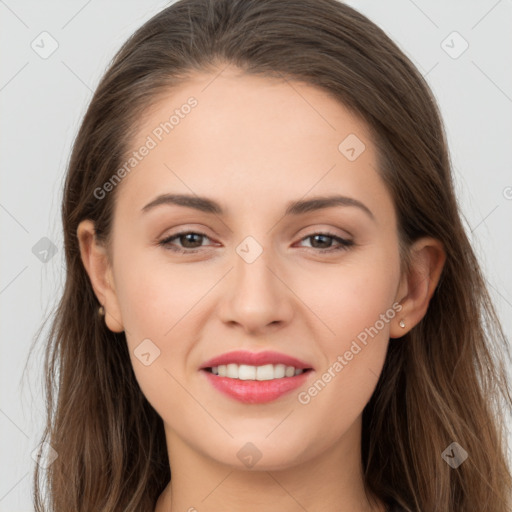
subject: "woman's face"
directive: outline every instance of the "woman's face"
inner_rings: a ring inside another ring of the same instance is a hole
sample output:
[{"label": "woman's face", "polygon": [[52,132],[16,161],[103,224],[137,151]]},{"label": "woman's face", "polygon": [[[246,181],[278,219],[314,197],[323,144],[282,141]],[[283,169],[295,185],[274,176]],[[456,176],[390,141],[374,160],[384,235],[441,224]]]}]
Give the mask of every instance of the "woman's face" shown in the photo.
[{"label": "woman's face", "polygon": [[[229,68],[219,75],[198,75],[160,101],[147,116],[132,149],[135,153],[118,188],[112,234],[112,277],[116,294],[105,298],[106,313],[125,330],[133,368],[143,393],[164,421],[168,443],[183,443],[202,455],[231,466],[279,469],[312,459],[329,449],[350,450],[357,446],[362,411],[372,395],[384,362],[390,334],[398,332],[400,267],[396,218],[392,200],[377,172],[376,153],[365,124],[321,90],[308,85],[246,75]],[[234,355],[229,367],[207,361],[238,350],[254,354],[271,351],[270,359],[246,360]],[[283,356],[299,359],[309,370],[293,377],[281,377],[289,363]],[[189,207],[171,202],[170,195],[187,196]],[[205,366],[214,366],[224,376],[211,373]],[[108,184],[98,195],[111,192]]]}]

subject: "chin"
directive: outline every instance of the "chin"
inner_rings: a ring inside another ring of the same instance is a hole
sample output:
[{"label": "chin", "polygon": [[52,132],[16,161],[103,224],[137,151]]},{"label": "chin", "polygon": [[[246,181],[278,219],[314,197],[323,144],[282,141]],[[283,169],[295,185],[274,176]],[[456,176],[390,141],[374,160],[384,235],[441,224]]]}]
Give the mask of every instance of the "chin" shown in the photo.
[{"label": "chin", "polygon": [[[272,440],[266,439],[260,433],[260,436],[254,436],[250,442],[251,436],[245,435],[243,442],[238,439],[231,441],[229,445],[222,447],[218,445],[218,450],[215,454],[207,454],[219,463],[224,464],[237,470],[260,471],[274,471],[285,470],[296,466],[307,459],[304,449],[304,445],[303,440],[298,446],[294,447],[289,444],[284,446],[282,440]],[[223,455],[219,459],[219,452]],[[234,456],[225,456],[232,453]]]}]

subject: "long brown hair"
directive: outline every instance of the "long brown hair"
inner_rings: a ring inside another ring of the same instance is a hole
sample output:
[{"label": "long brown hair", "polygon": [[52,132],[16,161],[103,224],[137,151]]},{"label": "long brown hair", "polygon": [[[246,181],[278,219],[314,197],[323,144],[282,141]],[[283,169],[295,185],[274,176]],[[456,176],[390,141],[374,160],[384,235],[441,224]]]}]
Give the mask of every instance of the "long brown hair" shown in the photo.
[{"label": "long brown hair", "polygon": [[[408,511],[437,512],[510,512],[512,479],[507,460],[504,413],[512,404],[505,363],[511,352],[486,289],[486,284],[462,224],[456,200],[444,130],[437,105],[423,77],[385,33],[363,15],[336,0],[179,0],[150,19],[119,50],[96,90],[74,143],[64,187],[62,209],[67,281],[53,319],[45,351],[47,423],[40,442],[48,442],[58,455],[45,472],[36,464],[34,475],[34,500],[36,511],[153,511],[157,499],[171,477],[162,420],[142,394],[132,369],[124,333],[111,333],[97,312],[99,306],[80,257],[76,226],[84,219],[93,220],[98,238],[108,244],[116,189],[100,200],[94,193],[121,167],[147,108],[196,71],[220,71],[229,63],[248,73],[304,82],[322,88],[369,124],[378,153],[378,170],[395,202],[401,244],[406,250],[418,237],[431,236],[443,242],[447,257],[442,276],[424,319],[401,339],[391,342],[380,380],[363,414],[362,457],[366,490],[389,504],[395,500]],[[455,441],[469,456],[457,469],[450,466],[442,454]],[[47,496],[43,499],[42,475]]]}]

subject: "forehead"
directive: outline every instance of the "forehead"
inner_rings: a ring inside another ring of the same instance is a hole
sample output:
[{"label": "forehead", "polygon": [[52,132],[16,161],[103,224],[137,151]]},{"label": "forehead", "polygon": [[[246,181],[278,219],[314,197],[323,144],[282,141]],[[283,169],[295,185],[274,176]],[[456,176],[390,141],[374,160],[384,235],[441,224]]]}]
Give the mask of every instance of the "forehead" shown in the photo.
[{"label": "forehead", "polygon": [[184,193],[243,200],[259,207],[297,199],[306,195],[321,195],[334,192],[363,197],[372,202],[384,199],[389,207],[390,197],[384,197],[384,186],[376,170],[376,156],[367,125],[327,92],[310,84],[244,74],[237,69],[227,68],[222,73],[197,74],[159,99],[147,113],[132,146],[132,151],[151,146],[144,157],[139,160],[120,185],[127,190],[123,194],[142,208],[141,201],[152,199],[158,193]]}]

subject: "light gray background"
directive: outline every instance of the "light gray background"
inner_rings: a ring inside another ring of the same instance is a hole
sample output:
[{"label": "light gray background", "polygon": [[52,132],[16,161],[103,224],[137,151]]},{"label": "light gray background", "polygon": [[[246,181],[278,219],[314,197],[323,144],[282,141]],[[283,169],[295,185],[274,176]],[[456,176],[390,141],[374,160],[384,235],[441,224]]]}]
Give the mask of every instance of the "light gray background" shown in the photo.
[{"label": "light gray background", "polygon": [[[137,27],[168,3],[163,1],[119,1],[79,0],[57,1],[0,0],[0,102],[1,156],[0,219],[1,239],[0,310],[1,348],[0,371],[0,512],[33,511],[31,498],[33,461],[30,455],[36,447],[43,424],[44,402],[41,393],[42,350],[38,350],[29,368],[29,378],[22,380],[22,372],[33,337],[42,320],[58,298],[63,282],[63,256],[60,217],[61,186],[72,142],[82,116],[103,71],[119,46]],[[512,333],[512,274],[511,270],[512,182],[512,2],[508,0],[435,0],[353,1],[348,2],[381,26],[399,45],[425,75],[439,102],[446,126],[455,173],[458,195],[472,241],[481,261],[507,335]],[[31,250],[42,237],[48,237],[57,248],[56,255],[44,264]],[[39,35],[46,30],[58,43],[58,49],[45,60],[32,49],[31,42],[50,49],[50,39],[41,44]],[[470,46],[456,58],[465,43],[453,31],[458,32]]]}]

